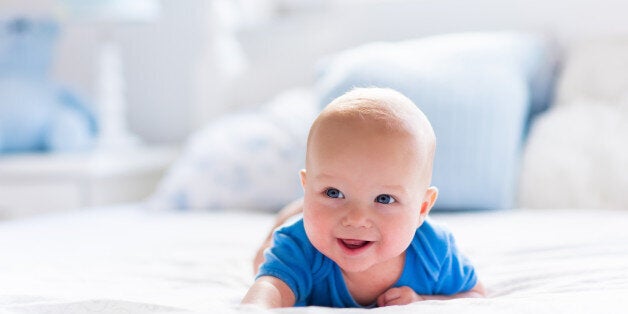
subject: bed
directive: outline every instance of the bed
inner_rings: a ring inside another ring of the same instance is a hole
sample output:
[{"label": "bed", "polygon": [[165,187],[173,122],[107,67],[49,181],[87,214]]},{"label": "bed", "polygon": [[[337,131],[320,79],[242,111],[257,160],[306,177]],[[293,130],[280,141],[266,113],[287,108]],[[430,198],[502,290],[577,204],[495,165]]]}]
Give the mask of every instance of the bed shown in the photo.
[{"label": "bed", "polygon": [[[252,258],[274,220],[272,211],[301,194],[297,172],[303,165],[304,140],[310,123],[324,100],[355,84],[390,84],[417,99],[433,122],[440,143],[434,180],[442,192],[431,218],[448,226],[454,233],[462,250],[472,259],[488,292],[488,298],[422,302],[405,306],[371,309],[372,313],[514,313],[587,313],[628,311],[628,219],[626,186],[625,138],[626,86],[620,86],[618,96],[601,104],[583,96],[591,96],[584,87],[594,87],[599,78],[590,78],[590,70],[572,71],[571,77],[584,79],[562,85],[557,104],[550,107],[556,63],[553,47],[535,37],[507,34],[509,44],[487,40],[478,54],[474,47],[465,58],[439,50],[415,59],[416,53],[395,54],[393,75],[386,75],[389,64],[381,66],[395,46],[375,42],[379,54],[355,55],[364,47],[334,55],[317,81],[317,88],[287,92],[253,112],[219,118],[189,138],[183,153],[148,202],[112,207],[104,207],[0,222],[0,312],[13,313],[244,313],[265,311],[237,305],[253,281]],[[310,307],[272,310],[281,313],[356,313],[368,310]],[[583,137],[564,139],[588,121],[586,135],[593,148],[589,151],[578,145]],[[585,64],[596,64],[609,58],[590,53]],[[486,74],[477,81],[475,73]],[[442,62],[437,69],[432,61]]]},{"label": "bed", "polygon": [[[239,210],[215,212],[158,212],[147,210],[143,204],[130,204],[122,206],[87,209],[81,211],[0,222],[0,310],[7,313],[147,313],[202,312],[206,313],[255,312],[260,310],[239,307],[238,303],[253,280],[252,257],[274,219],[272,214]],[[410,305],[369,310],[374,313],[447,313],[468,312],[495,313],[511,312],[540,313],[569,313],[620,312],[628,309],[628,239],[628,212],[601,210],[514,210],[507,210],[458,213],[433,213],[433,219],[448,226],[455,234],[462,250],[473,260],[488,291],[488,298],[424,302]],[[350,313],[367,311],[360,309],[292,308],[277,311],[292,313]]]}]

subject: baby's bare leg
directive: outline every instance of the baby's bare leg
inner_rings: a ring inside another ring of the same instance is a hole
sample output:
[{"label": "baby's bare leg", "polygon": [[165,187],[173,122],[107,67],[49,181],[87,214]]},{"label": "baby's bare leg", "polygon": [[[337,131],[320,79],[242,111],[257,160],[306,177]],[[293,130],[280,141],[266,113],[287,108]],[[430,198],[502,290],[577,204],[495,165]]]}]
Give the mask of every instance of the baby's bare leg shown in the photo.
[{"label": "baby's bare leg", "polygon": [[272,234],[275,229],[283,224],[289,219],[294,216],[302,212],[303,208],[303,199],[299,198],[286,206],[279,211],[274,225],[269,232],[263,243],[258,250],[254,259],[253,264],[253,271],[256,275],[260,265],[264,262],[264,258],[263,254],[264,250],[270,246],[272,242]]}]

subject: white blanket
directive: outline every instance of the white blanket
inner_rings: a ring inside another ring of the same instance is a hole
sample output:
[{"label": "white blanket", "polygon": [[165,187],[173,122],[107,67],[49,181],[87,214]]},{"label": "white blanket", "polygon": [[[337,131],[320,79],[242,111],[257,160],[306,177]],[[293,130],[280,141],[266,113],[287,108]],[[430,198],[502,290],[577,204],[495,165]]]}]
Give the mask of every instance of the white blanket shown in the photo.
[{"label": "white blanket", "polygon": [[[248,308],[239,308],[238,304],[253,279],[251,259],[273,219],[271,215],[240,212],[191,213],[169,212],[147,212],[134,205],[113,208],[105,208],[19,220],[0,222],[0,313],[137,313],[192,312],[218,313],[255,311]],[[466,312],[489,313],[565,313],[628,312],[628,212],[589,210],[505,210],[499,211],[432,215],[433,219],[447,225],[453,231],[462,250],[474,261],[481,279],[488,289],[489,298],[424,302],[410,305],[368,310],[374,313],[453,313]],[[362,309],[292,308],[277,311],[293,313],[364,313]]]}]

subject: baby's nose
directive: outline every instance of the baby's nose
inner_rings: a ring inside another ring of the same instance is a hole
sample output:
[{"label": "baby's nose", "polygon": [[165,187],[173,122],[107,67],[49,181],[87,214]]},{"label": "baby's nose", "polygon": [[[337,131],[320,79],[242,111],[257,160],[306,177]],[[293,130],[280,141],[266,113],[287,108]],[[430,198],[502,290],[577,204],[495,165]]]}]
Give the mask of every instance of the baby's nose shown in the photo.
[{"label": "baby's nose", "polygon": [[345,227],[364,228],[369,228],[373,225],[367,210],[359,208],[350,208],[347,212],[342,221],[342,225]]}]

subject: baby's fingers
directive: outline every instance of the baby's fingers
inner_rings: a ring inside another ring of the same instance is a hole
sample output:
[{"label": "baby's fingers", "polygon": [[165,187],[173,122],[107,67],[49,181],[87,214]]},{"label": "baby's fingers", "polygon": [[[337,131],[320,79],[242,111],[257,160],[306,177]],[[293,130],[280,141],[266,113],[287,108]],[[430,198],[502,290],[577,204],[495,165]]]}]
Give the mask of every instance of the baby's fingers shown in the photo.
[{"label": "baby's fingers", "polygon": [[398,288],[391,288],[386,291],[380,295],[377,299],[377,305],[380,307],[386,306],[388,302],[392,302],[391,301],[399,298],[400,294],[400,293]]},{"label": "baby's fingers", "polygon": [[411,303],[418,301],[423,300],[420,296],[415,293],[411,288],[406,286],[402,287],[397,287],[389,289],[378,297],[377,302],[379,307],[394,305],[403,305]]}]

